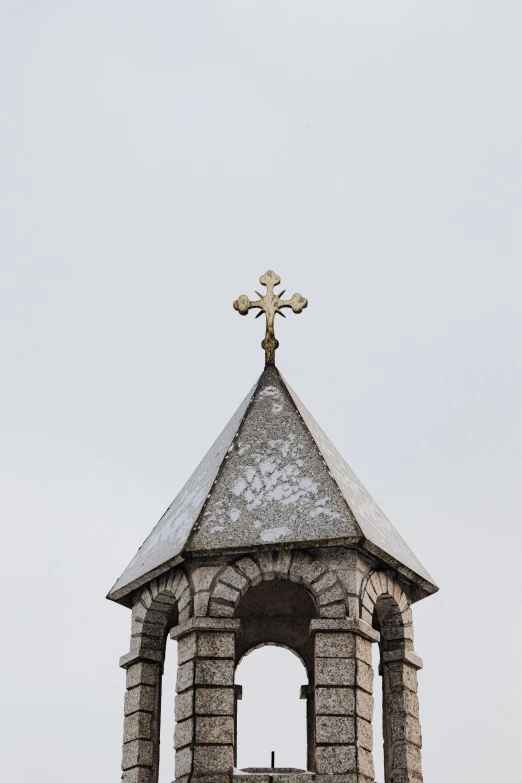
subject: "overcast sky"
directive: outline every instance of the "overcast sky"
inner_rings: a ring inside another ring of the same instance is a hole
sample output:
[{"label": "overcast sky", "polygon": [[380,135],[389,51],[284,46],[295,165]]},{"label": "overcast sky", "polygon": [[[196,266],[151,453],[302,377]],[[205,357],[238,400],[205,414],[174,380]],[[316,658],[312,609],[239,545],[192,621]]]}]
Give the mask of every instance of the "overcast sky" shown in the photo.
[{"label": "overcast sky", "polygon": [[[2,604],[0,767],[9,783],[108,783],[119,779],[124,676],[117,659],[129,650],[130,612],[104,597],[263,369],[262,322],[236,314],[231,303],[240,293],[253,294],[265,269],[275,268],[289,294],[299,291],[310,300],[308,310],[278,323],[280,369],[440,586],[440,593],[415,605],[416,650],[426,664],[419,678],[426,783],[480,783],[518,779],[520,770],[521,630],[520,595],[520,328],[522,225],[522,5],[518,2],[275,0],[118,0],[0,0],[0,337],[1,341]],[[288,652],[269,649],[257,671],[254,656],[242,665],[245,719],[240,729],[240,764],[267,762],[274,737],[265,733],[266,709],[257,736],[249,735],[247,696],[261,680],[269,689],[271,665],[295,695],[304,675]],[[289,763],[300,764],[304,733],[279,737]],[[161,783],[172,780],[170,743],[166,738]],[[169,681],[173,681],[174,657],[169,649]]]}]

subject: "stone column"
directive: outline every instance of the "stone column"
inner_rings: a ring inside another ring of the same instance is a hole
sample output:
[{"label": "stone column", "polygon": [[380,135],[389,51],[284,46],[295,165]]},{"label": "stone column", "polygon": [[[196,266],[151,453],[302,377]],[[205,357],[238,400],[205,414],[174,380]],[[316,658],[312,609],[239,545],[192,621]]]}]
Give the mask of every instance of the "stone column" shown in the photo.
[{"label": "stone column", "polygon": [[[120,660],[120,664],[126,671],[126,690],[124,706],[124,739],[122,765],[123,773],[122,777],[123,783],[155,783],[158,774],[159,752],[159,731],[161,692],[162,660],[147,660],[138,654],[130,653]],[[161,653],[157,653],[156,658],[162,658]]]},{"label": "stone column", "polygon": [[385,650],[382,654],[381,668],[383,677],[383,722],[385,765],[385,783],[422,783],[421,752],[422,741],[417,690],[417,671],[422,668],[422,661],[415,653],[405,650]]},{"label": "stone column", "polygon": [[373,712],[373,674],[371,644],[379,641],[380,637],[376,631],[361,620],[343,618],[311,620],[311,633],[315,634],[315,702],[316,744],[315,748],[316,778],[319,783],[374,783],[372,722]]},{"label": "stone column", "polygon": [[171,638],[178,639],[178,674],[177,679],[175,748],[176,752],[176,781],[206,783],[227,783],[231,780],[234,764],[235,718],[235,707],[236,695],[234,685],[235,661],[235,635],[240,629],[240,620],[232,618],[193,617],[185,623],[171,630]]}]

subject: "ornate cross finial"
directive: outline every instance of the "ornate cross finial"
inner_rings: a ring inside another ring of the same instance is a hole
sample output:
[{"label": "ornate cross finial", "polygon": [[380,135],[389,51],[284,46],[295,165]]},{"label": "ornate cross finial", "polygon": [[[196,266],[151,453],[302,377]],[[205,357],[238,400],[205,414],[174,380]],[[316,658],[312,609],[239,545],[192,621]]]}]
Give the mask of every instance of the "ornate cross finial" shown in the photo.
[{"label": "ornate cross finial", "polygon": [[241,295],[233,304],[234,308],[242,315],[247,315],[250,309],[257,307],[260,311],[255,318],[265,313],[266,317],[266,335],[261,344],[265,351],[265,364],[275,364],[275,351],[279,344],[274,333],[274,323],[276,313],[286,318],[281,309],[287,307],[291,308],[297,314],[301,313],[303,309],[307,307],[308,301],[299,294],[294,294],[290,300],[282,300],[281,298],[285,292],[283,290],[280,294],[274,293],[274,287],[280,284],[281,278],[270,269],[260,279],[260,283],[268,289],[263,297],[258,291],[259,300],[252,301],[245,295]]}]

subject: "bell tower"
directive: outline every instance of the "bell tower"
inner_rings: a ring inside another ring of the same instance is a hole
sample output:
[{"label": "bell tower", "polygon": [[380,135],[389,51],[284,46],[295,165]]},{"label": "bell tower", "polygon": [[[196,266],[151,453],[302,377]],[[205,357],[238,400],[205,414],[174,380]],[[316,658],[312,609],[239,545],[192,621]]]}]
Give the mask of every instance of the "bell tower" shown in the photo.
[{"label": "bell tower", "polygon": [[[265,369],[228,424],[107,596],[132,609],[130,650],[119,662],[127,672],[122,770],[124,783],[157,783],[161,708],[169,709],[175,695],[161,692],[163,661],[168,637],[178,640],[178,669],[175,702],[175,780],[184,783],[264,783],[374,783],[372,718],[373,692],[372,644],[379,645],[383,695],[383,738],[385,758],[385,783],[420,783],[422,779],[417,677],[423,663],[414,651],[412,605],[439,588],[340,455],[276,367],[275,316],[287,307],[300,314],[308,303],[299,293],[284,301],[274,290],[281,280],[271,270],[259,279],[268,291],[255,302],[243,295],[233,305],[244,316],[253,308],[266,315]],[[300,693],[307,703],[308,769],[300,771],[264,770],[240,773],[235,769],[237,699],[242,696],[234,674],[240,659],[253,648],[268,643],[284,645],[297,653],[305,665],[309,680]]]}]

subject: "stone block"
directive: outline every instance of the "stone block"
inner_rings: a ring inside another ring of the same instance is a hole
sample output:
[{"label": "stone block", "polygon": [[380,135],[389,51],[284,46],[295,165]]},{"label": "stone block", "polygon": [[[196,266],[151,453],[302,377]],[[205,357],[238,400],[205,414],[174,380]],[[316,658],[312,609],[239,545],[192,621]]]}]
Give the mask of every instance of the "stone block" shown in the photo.
[{"label": "stone block", "polygon": [[356,718],[357,744],[372,753],[373,748],[373,730],[371,721],[360,718]]},{"label": "stone block", "polygon": [[153,762],[153,750],[152,741],[139,739],[124,744],[123,749],[122,769],[125,770],[138,766],[151,766]]},{"label": "stone block", "polygon": [[303,583],[303,575],[312,562],[312,558],[307,554],[297,551],[293,551],[292,560],[289,572],[289,580],[298,583]]},{"label": "stone block", "polygon": [[245,575],[251,584],[255,584],[259,583],[262,579],[260,570],[256,563],[249,557],[245,557],[235,562],[236,568],[240,569]]},{"label": "stone block", "polygon": [[197,640],[196,633],[191,633],[179,639],[177,648],[178,658],[178,665],[184,664],[195,657],[197,648],[196,643]]},{"label": "stone block", "polygon": [[196,746],[194,749],[194,755],[193,768],[196,775],[204,773],[231,773],[234,766],[234,758],[233,747],[229,745],[215,746],[209,745],[207,746]]},{"label": "stone block", "polygon": [[404,689],[404,690],[393,691],[388,694],[388,709],[390,715],[399,714],[408,714],[415,718],[419,719],[419,707],[417,695],[408,690]]},{"label": "stone block", "polygon": [[191,598],[191,593],[189,587],[187,586],[178,599],[177,605],[180,613],[184,608],[190,604]]},{"label": "stone block", "polygon": [[183,664],[178,666],[177,671],[176,690],[178,694],[194,686],[194,668],[195,670],[194,660],[190,660]]},{"label": "stone block", "polygon": [[176,780],[191,773],[192,769],[192,747],[186,747],[175,752],[175,776]]},{"label": "stone block", "polygon": [[335,584],[328,590],[320,595],[317,599],[319,606],[325,606],[331,604],[337,603],[341,603],[344,605],[345,596],[339,584]]},{"label": "stone block", "polygon": [[347,616],[346,607],[344,603],[337,603],[331,604],[324,606],[319,606],[319,614],[321,618],[342,618]]},{"label": "stone block", "polygon": [[344,743],[355,744],[356,740],[355,721],[355,717],[329,716],[316,716],[316,743],[340,744]]},{"label": "stone block", "polygon": [[341,632],[339,633],[317,633],[315,637],[315,653],[317,657],[338,658],[350,658],[355,657],[356,638],[354,634],[347,632]]},{"label": "stone block", "polygon": [[374,768],[372,752],[359,746],[357,756],[358,773],[367,777],[373,781],[374,779]]},{"label": "stone block", "polygon": [[141,684],[151,685],[155,685],[159,676],[159,669],[158,664],[145,662],[138,662],[128,668],[126,674],[126,687],[129,689]]},{"label": "stone block", "polygon": [[317,687],[315,695],[316,713],[319,715],[353,715],[355,711],[355,689],[338,687],[340,688]]},{"label": "stone block", "polygon": [[196,685],[233,685],[234,677],[234,661],[226,659],[196,659],[195,679]]},{"label": "stone block", "polygon": [[213,581],[222,566],[200,566],[192,571],[191,577],[195,592],[210,590]]},{"label": "stone block", "polygon": [[194,711],[194,692],[192,689],[181,694],[176,695],[175,702],[175,717],[176,721],[182,721],[191,716]]},{"label": "stone block", "polygon": [[373,687],[374,671],[372,666],[362,661],[357,661],[356,672],[356,681],[357,687],[363,689],[369,693],[373,693]]},{"label": "stone block", "polygon": [[194,596],[194,614],[197,616],[206,616],[208,610],[210,598],[210,591],[201,591]]},{"label": "stone block", "polygon": [[232,618],[235,614],[235,610],[234,606],[228,604],[224,604],[214,600],[211,600],[210,605],[210,612],[211,616],[219,618],[224,617],[222,618],[228,617]]},{"label": "stone block", "polygon": [[249,580],[241,573],[230,566],[219,576],[219,581],[224,584],[233,587],[241,593],[245,592],[249,585]]},{"label": "stone block", "polygon": [[420,723],[418,719],[410,715],[391,715],[388,722],[392,742],[408,742],[420,748],[422,747],[422,739]]},{"label": "stone block", "polygon": [[186,720],[176,723],[174,734],[174,746],[177,750],[192,743],[194,736],[194,718],[189,718]]},{"label": "stone block", "polygon": [[322,774],[344,774],[356,772],[356,748],[352,745],[326,745],[326,746],[316,746],[316,759],[317,773]]},{"label": "stone block", "polygon": [[357,716],[371,722],[373,720],[374,706],[374,702],[373,695],[358,689],[355,691],[356,711]]},{"label": "stone block", "polygon": [[233,744],[234,740],[234,719],[229,716],[214,716],[210,717],[196,717],[196,731],[195,738],[197,743],[206,744]]},{"label": "stone block", "polygon": [[145,767],[135,767],[128,770],[125,770],[122,775],[122,783],[153,783],[152,778],[152,769]]},{"label": "stone block", "polygon": [[421,752],[419,748],[410,744],[406,743],[396,743],[393,747],[393,759],[392,766],[394,771],[401,769],[407,770],[418,776],[422,776]]},{"label": "stone block", "polygon": [[[336,583],[336,579],[335,574],[330,571],[327,571],[321,575],[319,579],[315,580],[312,586],[312,590],[316,596],[328,590],[333,587]],[[342,597],[342,590],[341,595]]]},{"label": "stone block", "polygon": [[372,666],[372,643],[368,640],[362,637],[358,636],[356,637],[355,654],[357,659],[365,663],[370,666]]},{"label": "stone block", "polygon": [[128,715],[138,711],[144,711],[151,712],[154,710],[155,700],[155,687],[144,685],[140,685],[130,690],[125,693],[124,714]]},{"label": "stone block", "polygon": [[399,689],[406,688],[414,693],[417,693],[418,687],[417,671],[412,667],[399,662],[400,663],[386,663],[384,666],[386,675],[389,679],[390,687],[393,689]]},{"label": "stone block", "polygon": [[239,597],[240,593],[236,588],[230,587],[226,585],[221,582],[218,582],[212,593],[212,597],[217,599],[221,599],[235,605]]},{"label": "stone block", "polygon": [[229,658],[234,659],[235,655],[235,634],[232,632],[200,632],[198,635],[198,656],[202,657],[217,658]]},{"label": "stone block", "polygon": [[316,671],[316,685],[338,685],[353,686],[355,682],[355,661],[350,659],[322,658],[318,658],[315,665]]},{"label": "stone block", "polygon": [[[354,773],[339,775],[335,774],[316,774],[313,779],[318,783],[366,783],[366,780],[365,780]],[[372,780],[370,783],[374,783]]]},{"label": "stone block", "polygon": [[278,575],[284,578],[288,578],[288,575],[292,560],[292,552],[289,550],[278,550],[276,557],[276,562],[274,568]]},{"label": "stone block", "polygon": [[207,688],[196,688],[195,710],[198,715],[234,715],[234,710],[235,700],[233,687],[211,687]]},{"label": "stone block", "polygon": [[148,712],[137,712],[126,716],[124,722],[124,743],[126,743],[136,739],[151,739],[151,731],[152,713]]}]

